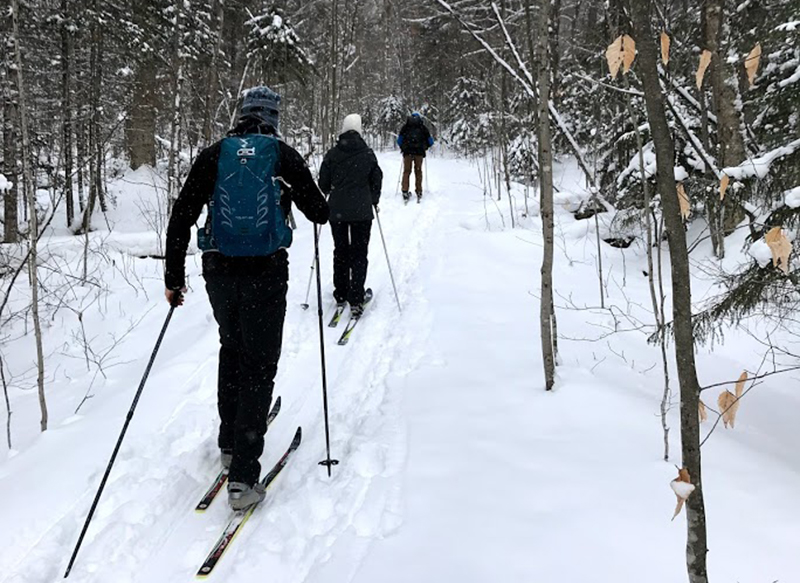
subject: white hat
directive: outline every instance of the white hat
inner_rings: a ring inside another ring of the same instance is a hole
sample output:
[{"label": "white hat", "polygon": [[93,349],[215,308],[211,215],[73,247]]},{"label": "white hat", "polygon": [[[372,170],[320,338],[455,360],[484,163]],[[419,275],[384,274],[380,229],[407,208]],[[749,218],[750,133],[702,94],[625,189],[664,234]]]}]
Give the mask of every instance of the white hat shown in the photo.
[{"label": "white hat", "polygon": [[352,130],[358,132],[360,135],[362,131],[362,120],[360,114],[350,114],[345,117],[343,121],[342,129],[341,133],[345,133]]}]

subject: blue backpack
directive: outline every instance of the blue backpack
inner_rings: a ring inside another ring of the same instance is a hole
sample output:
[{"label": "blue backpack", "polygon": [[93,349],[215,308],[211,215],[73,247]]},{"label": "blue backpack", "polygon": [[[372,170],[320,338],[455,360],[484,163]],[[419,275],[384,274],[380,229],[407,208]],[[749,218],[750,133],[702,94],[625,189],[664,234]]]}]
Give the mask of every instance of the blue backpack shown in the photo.
[{"label": "blue backpack", "polygon": [[281,192],[280,183],[275,177],[275,171],[280,155],[279,141],[274,136],[249,134],[241,136],[228,137],[222,140],[218,165],[218,173],[213,195],[209,203],[209,210],[206,226],[198,230],[198,246],[203,251],[217,251],[226,256],[239,257],[267,256],[291,245],[292,233],[280,204]]}]

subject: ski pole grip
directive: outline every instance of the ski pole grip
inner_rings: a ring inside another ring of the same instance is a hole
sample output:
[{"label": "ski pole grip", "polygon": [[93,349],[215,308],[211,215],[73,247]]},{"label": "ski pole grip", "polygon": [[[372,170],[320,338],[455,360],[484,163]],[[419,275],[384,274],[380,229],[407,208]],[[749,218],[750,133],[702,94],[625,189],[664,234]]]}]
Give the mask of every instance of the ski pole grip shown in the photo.
[{"label": "ski pole grip", "polygon": [[183,304],[183,294],[182,290],[173,290],[172,301],[170,302],[171,308],[175,308]]}]

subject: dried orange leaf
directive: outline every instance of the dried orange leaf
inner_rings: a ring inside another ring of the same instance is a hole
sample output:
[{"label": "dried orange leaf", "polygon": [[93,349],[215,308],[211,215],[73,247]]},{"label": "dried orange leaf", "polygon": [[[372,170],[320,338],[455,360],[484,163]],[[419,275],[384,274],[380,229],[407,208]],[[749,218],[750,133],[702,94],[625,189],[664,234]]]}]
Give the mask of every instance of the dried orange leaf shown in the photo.
[{"label": "dried orange leaf", "polygon": [[697,87],[699,90],[702,86],[703,80],[706,70],[711,62],[712,56],[712,52],[706,49],[701,55],[699,65],[696,74],[696,81]]},{"label": "dried orange leaf", "polygon": [[725,195],[730,183],[730,177],[726,174],[723,173],[720,182],[720,200],[724,200]]},{"label": "dried orange leaf", "polygon": [[762,50],[760,43],[757,43],[748,55],[744,64],[748,77],[751,89],[753,87],[759,66]]},{"label": "dried orange leaf", "polygon": [[669,35],[664,31],[662,31],[660,37],[661,53],[662,61],[663,65],[667,65],[669,61],[669,57],[670,47],[671,41]]},{"label": "dried orange leaf", "polygon": [[620,67],[624,64],[624,73],[628,72],[635,58],[635,42],[629,35],[621,35],[608,46],[606,52],[606,58],[611,76],[615,79],[619,71]]},{"label": "dried orange leaf", "polygon": [[789,257],[792,251],[792,244],[786,236],[781,227],[775,227],[768,232],[765,236],[765,241],[772,252],[773,260],[773,266],[778,267],[788,274],[789,268]]},{"label": "dried orange leaf", "polygon": [[724,426],[726,427],[734,428],[736,415],[739,407],[739,401],[735,395],[729,391],[725,390],[720,395],[718,399],[718,404],[720,412],[722,415]]},{"label": "dried orange leaf", "polygon": [[707,410],[705,405],[702,400],[699,400],[699,418],[701,423],[707,421],[708,417]]},{"label": "dried orange leaf", "polygon": [[685,467],[679,470],[679,476],[669,484],[670,485],[677,498],[677,504],[672,520],[680,513],[684,503],[695,489],[695,487],[691,482],[690,476],[688,471]]},{"label": "dried orange leaf", "polygon": [[615,79],[622,63],[622,49],[623,37],[622,35],[618,37],[608,46],[605,54],[612,79]]},{"label": "dried orange leaf", "polygon": [[691,208],[689,198],[686,192],[682,182],[677,182],[677,189],[678,197],[680,205],[680,210],[683,220],[687,220],[690,214],[690,210]]},{"label": "dried orange leaf", "polygon": [[627,35],[623,35],[623,69],[624,73],[628,73],[635,59],[636,53],[635,42],[633,38]]},{"label": "dried orange leaf", "polygon": [[741,397],[743,393],[744,386],[748,378],[747,372],[745,370],[740,376],[736,384],[735,392],[737,399]]}]

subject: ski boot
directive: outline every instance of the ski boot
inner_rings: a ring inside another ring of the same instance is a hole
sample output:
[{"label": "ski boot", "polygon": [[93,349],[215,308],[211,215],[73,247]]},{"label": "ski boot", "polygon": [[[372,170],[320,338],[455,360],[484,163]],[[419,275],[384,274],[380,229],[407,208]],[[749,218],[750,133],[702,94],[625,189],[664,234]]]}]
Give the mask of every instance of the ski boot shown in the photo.
[{"label": "ski boot", "polygon": [[243,510],[252,505],[263,501],[265,497],[265,489],[260,483],[250,486],[244,483],[238,482],[233,482],[228,484],[228,498],[231,508],[236,511]]},{"label": "ski boot", "polygon": [[366,306],[371,300],[374,295],[370,287],[365,292],[364,301],[360,304],[351,304],[351,310],[350,308],[351,317],[355,319],[359,319],[363,314]]},{"label": "ski boot", "polygon": [[421,203],[422,196],[422,192],[417,192],[416,194],[417,198],[417,202],[418,204]]},{"label": "ski boot", "polygon": [[405,204],[406,204],[410,201],[411,195],[410,191],[403,191],[402,194],[403,199]]}]

